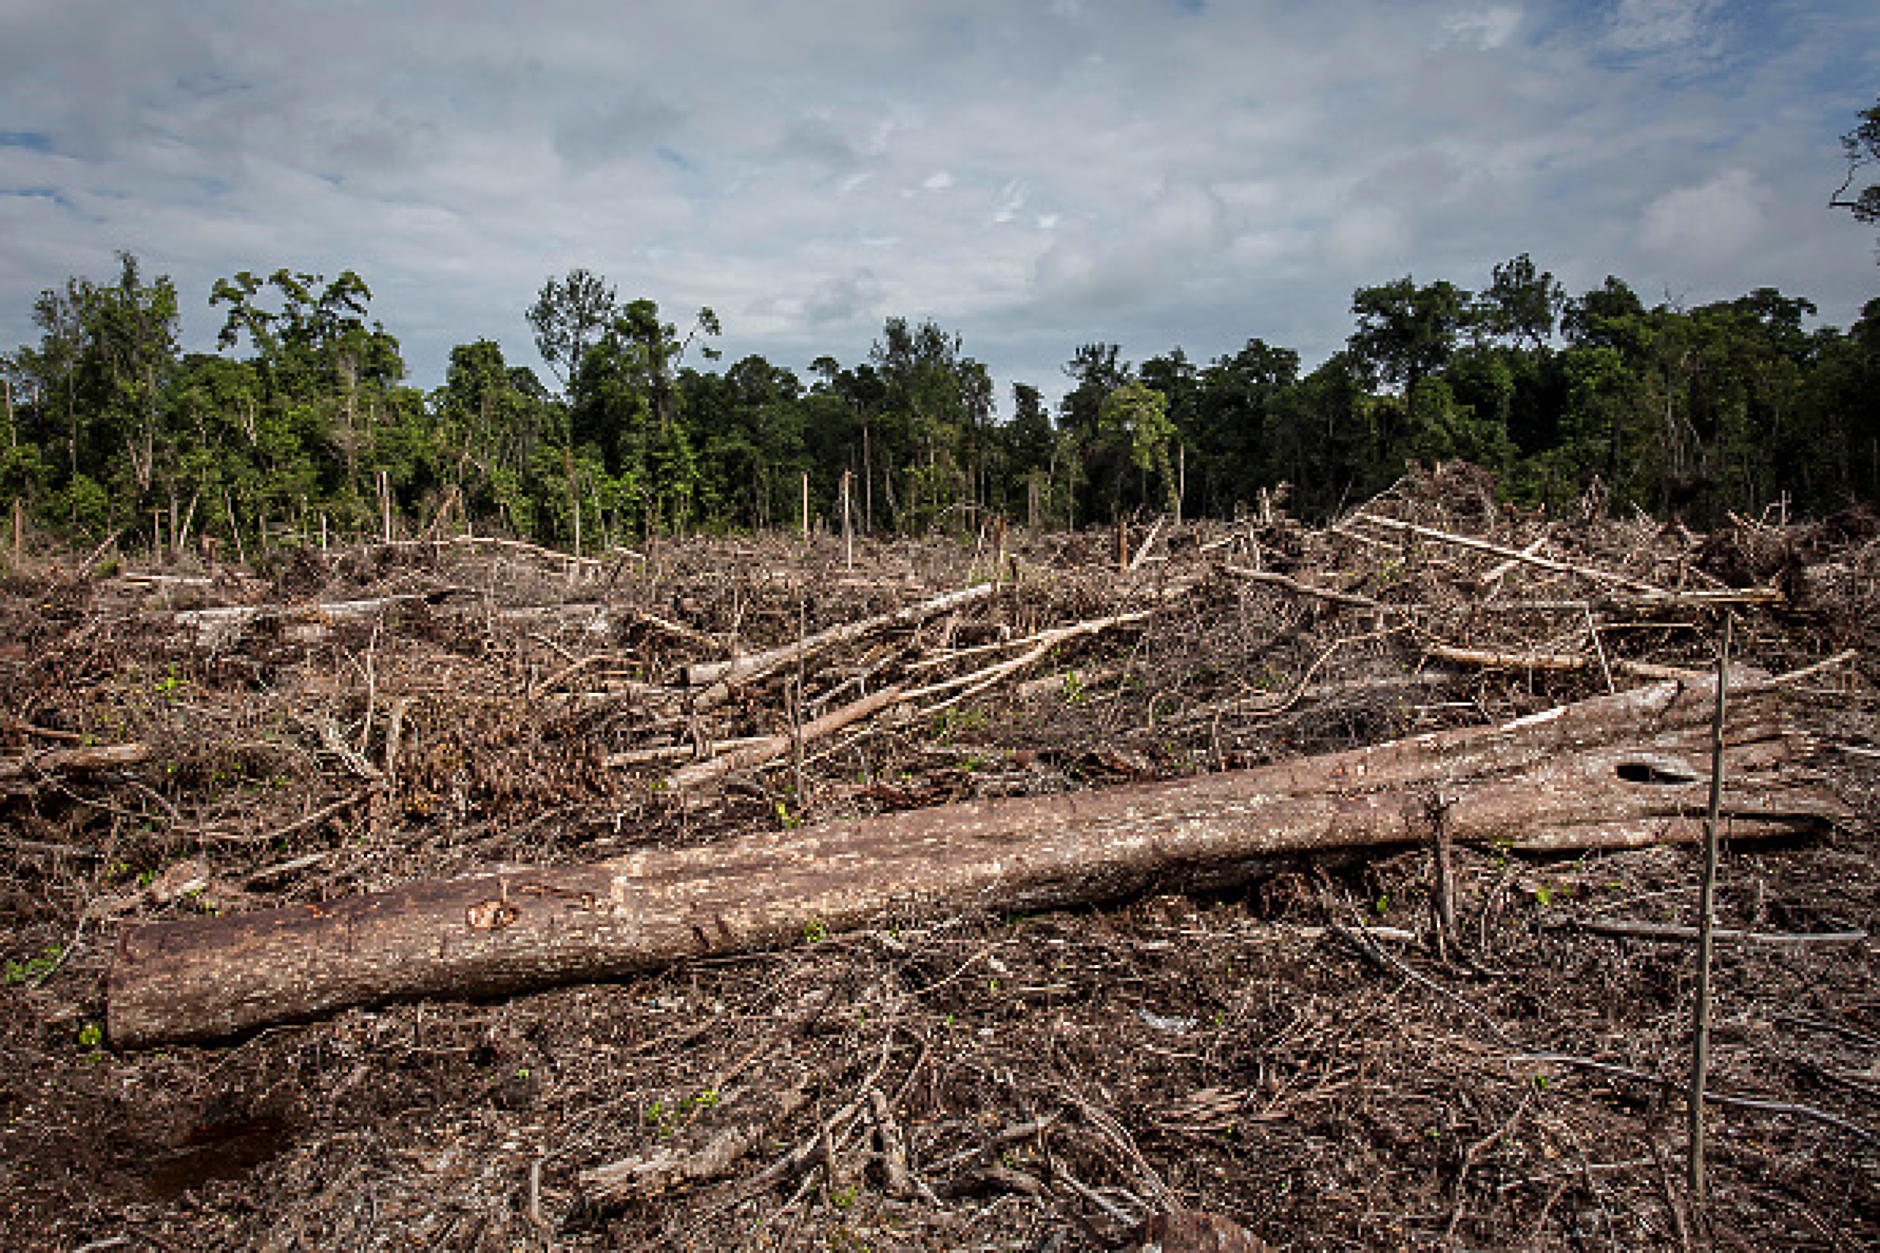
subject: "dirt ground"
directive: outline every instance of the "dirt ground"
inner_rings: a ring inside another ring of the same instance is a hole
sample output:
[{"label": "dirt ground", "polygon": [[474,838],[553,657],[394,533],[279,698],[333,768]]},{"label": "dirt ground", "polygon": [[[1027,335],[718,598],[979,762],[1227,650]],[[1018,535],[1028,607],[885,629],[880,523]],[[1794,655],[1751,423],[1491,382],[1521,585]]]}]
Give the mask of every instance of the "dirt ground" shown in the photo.
[{"label": "dirt ground", "polygon": [[[1497,506],[1479,474],[1452,469],[1416,476],[1323,531],[1298,525],[1273,501],[1235,525],[1134,526],[1123,570],[1114,533],[886,541],[776,536],[668,541],[575,564],[518,545],[421,542],[272,550],[253,568],[32,551],[0,588],[0,1237],[6,1249],[1084,1249],[1136,1247],[1136,1224],[1170,1205],[1223,1215],[1276,1248],[1880,1248],[1880,974],[1871,937],[1880,915],[1880,525],[1866,512],[1806,524],[1747,518],[1708,536],[1642,517],[1548,520]],[[1602,922],[1694,923],[1701,856],[1689,845],[1540,859],[1491,848],[1455,852],[1460,953],[1435,950],[1426,851],[1295,869],[1211,897],[1151,896],[1032,916],[912,916],[790,947],[499,1000],[372,1005],[215,1044],[117,1051],[105,1037],[105,976],[122,926],[340,897],[496,864],[559,865],[846,816],[1234,769],[1522,715],[1645,680],[1652,667],[1714,668],[1725,591],[1780,588],[1733,604],[1736,656],[1774,675],[1828,663],[1787,686],[1789,709],[1853,820],[1775,844],[1725,843],[1717,924],[1780,939],[1718,945],[1710,1088],[1707,1204],[1685,1185],[1695,945],[1607,933]],[[1115,617],[980,685],[967,681],[696,789],[673,774],[717,745],[797,726],[883,683],[937,684],[1018,656],[1040,631]],[[992,578],[998,589],[966,609],[881,629],[732,689],[714,709],[689,707],[683,667],[782,645]],[[638,1197],[600,1185],[613,1162],[641,1166]],[[113,744],[142,751],[88,765],[82,751]],[[1658,605],[1634,596],[1640,583],[1681,595]]]}]

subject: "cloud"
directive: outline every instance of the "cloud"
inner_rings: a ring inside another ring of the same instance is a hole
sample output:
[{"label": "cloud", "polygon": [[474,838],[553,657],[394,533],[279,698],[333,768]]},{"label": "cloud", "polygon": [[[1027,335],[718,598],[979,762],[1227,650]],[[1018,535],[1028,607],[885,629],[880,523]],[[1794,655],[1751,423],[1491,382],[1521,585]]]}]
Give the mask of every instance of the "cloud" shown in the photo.
[{"label": "cloud", "polygon": [[1638,287],[1721,299],[1766,284],[1809,296],[1844,324],[1871,293],[1872,233],[1820,208],[1841,170],[1837,138],[1865,103],[1838,86],[1871,75],[1859,49],[1880,46],[1880,16],[1849,0],[1750,10],[1687,0],[1623,0],[1594,9],[1560,0],[1432,0],[1184,5],[1165,0],[1006,2],[651,0],[626,16],[602,0],[541,0],[523,22],[492,0],[255,6],[230,0],[11,0],[1,60],[0,227],[0,349],[32,341],[31,294],[76,274],[107,278],[119,247],[178,280],[193,348],[212,346],[211,282],[238,269],[359,270],[422,384],[438,382],[452,344],[497,337],[518,362],[534,361],[523,313],[545,276],[583,265],[672,312],[711,305],[725,322],[725,349],[800,369],[820,354],[861,361],[886,314],[936,318],[1000,375],[1053,389],[1077,343],[1113,338],[1135,357],[1179,344],[1203,361],[1259,335],[1318,361],[1344,342],[1351,289],[1404,275],[1482,284],[1494,264],[1525,250],[1579,291],[1616,272]]},{"label": "cloud", "polygon": [[1763,205],[1769,196],[1752,171],[1735,167],[1721,172],[1701,184],[1669,190],[1653,199],[1644,210],[1640,235],[1643,246],[1666,260],[1693,268],[1716,266],[1736,259],[1759,240],[1764,223]]},{"label": "cloud", "polygon": [[1384,205],[1358,205],[1332,218],[1317,235],[1319,253],[1333,269],[1343,276],[1398,267],[1408,248],[1411,236],[1400,212]]},{"label": "cloud", "polygon": [[1611,17],[1607,37],[1608,46],[1623,53],[1657,53],[1705,46],[1710,40],[1708,25],[1714,5],[1711,0],[1619,0]]},{"label": "cloud", "polygon": [[1442,25],[1448,41],[1472,46],[1481,50],[1492,51],[1506,46],[1521,24],[1522,15],[1518,7],[1496,6],[1481,10],[1454,13],[1445,18]]}]

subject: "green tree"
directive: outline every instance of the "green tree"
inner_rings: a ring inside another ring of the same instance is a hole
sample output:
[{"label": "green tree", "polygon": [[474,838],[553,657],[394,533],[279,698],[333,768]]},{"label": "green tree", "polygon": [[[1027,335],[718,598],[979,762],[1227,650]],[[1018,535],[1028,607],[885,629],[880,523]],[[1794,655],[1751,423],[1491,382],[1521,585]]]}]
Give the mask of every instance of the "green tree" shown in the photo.
[{"label": "green tree", "polygon": [[1460,332],[1468,325],[1470,294],[1443,280],[1419,287],[1409,275],[1391,283],[1355,290],[1351,308],[1359,323],[1349,339],[1350,350],[1360,359],[1372,365],[1383,380],[1409,394],[1423,378],[1443,367],[1455,350]]},{"label": "green tree", "polygon": [[555,375],[565,395],[571,391],[575,375],[589,346],[599,341],[618,313],[615,290],[597,275],[578,267],[559,279],[546,279],[526,317],[535,332],[535,343],[543,361]]},{"label": "green tree", "polygon": [[[1141,382],[1129,382],[1108,394],[1099,413],[1096,441],[1121,455],[1112,459],[1118,462],[1126,459],[1142,476],[1153,470],[1162,489],[1162,507],[1174,511],[1176,486],[1168,450],[1177,430],[1169,416],[1167,396]],[[1123,497],[1120,474],[1111,494],[1111,514],[1115,517]],[[1144,484],[1142,498],[1149,496]]]},{"label": "green tree", "polygon": [[1551,273],[1538,270],[1528,254],[1522,253],[1514,259],[1494,267],[1490,286],[1475,298],[1471,321],[1485,334],[1530,350],[1540,350],[1552,336],[1565,302],[1564,290]]}]

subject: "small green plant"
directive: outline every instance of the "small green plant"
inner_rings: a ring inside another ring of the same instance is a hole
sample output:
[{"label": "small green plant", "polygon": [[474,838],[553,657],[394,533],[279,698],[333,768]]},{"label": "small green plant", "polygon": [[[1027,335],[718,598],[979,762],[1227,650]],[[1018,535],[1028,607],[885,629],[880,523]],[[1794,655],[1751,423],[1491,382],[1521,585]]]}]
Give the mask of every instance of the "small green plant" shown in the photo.
[{"label": "small green plant", "polygon": [[829,1192],[829,1199],[832,1205],[838,1209],[845,1210],[852,1208],[856,1199],[856,1189],[853,1185],[849,1185]]},{"label": "small green plant", "polygon": [[167,697],[173,695],[188,682],[177,674],[175,666],[171,663],[166,674],[155,682],[154,689],[158,695]]},{"label": "small green plant", "polygon": [[1066,704],[1076,704],[1085,694],[1085,689],[1080,676],[1075,672],[1067,672],[1063,678],[1062,696]]},{"label": "small green plant", "polygon": [[7,961],[0,976],[8,986],[18,985],[37,980],[51,971],[58,961],[61,951],[59,945],[50,945],[40,955],[23,960]]},{"label": "small green plant", "polygon": [[1537,903],[1543,907],[1548,906],[1552,903],[1553,895],[1552,889],[1546,885],[1540,885],[1535,888],[1533,894]]},{"label": "small green plant", "polygon": [[828,938],[828,932],[826,924],[820,919],[812,919],[804,924],[803,933],[805,942],[809,944],[818,944]]},{"label": "small green plant", "polygon": [[775,812],[781,825],[787,830],[795,829],[801,825],[802,821],[801,817],[791,812],[783,800],[777,800],[774,804]]},{"label": "small green plant", "polygon": [[1385,893],[1380,895],[1374,904],[1374,911],[1381,916],[1388,912],[1390,904],[1389,894]]},{"label": "small green plant", "polygon": [[81,1048],[88,1050],[96,1050],[102,1045],[104,1036],[102,1028],[97,1022],[88,1022],[81,1029],[78,1036],[78,1042]]}]

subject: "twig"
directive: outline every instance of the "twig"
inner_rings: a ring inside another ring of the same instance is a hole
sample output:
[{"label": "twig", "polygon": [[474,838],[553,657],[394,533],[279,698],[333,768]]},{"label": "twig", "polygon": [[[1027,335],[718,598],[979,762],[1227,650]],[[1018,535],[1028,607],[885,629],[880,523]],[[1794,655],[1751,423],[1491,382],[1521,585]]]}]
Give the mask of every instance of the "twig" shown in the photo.
[{"label": "twig", "polygon": [[1451,838],[1448,814],[1449,804],[1439,795],[1432,795],[1425,804],[1425,816],[1430,829],[1432,858],[1432,901],[1439,956],[1447,960],[1451,950],[1461,953],[1456,921],[1454,885],[1451,864]]},{"label": "twig", "polygon": [[[1710,938],[1716,942],[1732,942],[1777,947],[1840,946],[1859,944],[1869,938],[1865,930],[1819,933],[1766,933],[1713,927]],[[1596,920],[1578,923],[1579,929],[1594,934],[1617,938],[1630,938],[1656,942],[1685,943],[1700,940],[1700,929],[1681,925],[1622,920],[1605,921]]]},{"label": "twig", "polygon": [[1142,566],[1156,539],[1164,521],[1164,516],[1158,515],[1151,527],[1149,534],[1142,543],[1127,567],[1128,572],[1135,572]]},{"label": "twig", "polygon": [[0,758],[0,782],[33,774],[83,773],[111,770],[142,763],[150,757],[152,749],[145,742],[112,745],[51,749],[14,758]]},{"label": "twig", "polygon": [[1366,596],[1305,584],[1284,574],[1225,564],[1220,568],[1225,573],[1241,579],[1277,586],[1296,593],[1343,605],[1375,610],[1393,607]]},{"label": "twig", "polygon": [[697,744],[679,744],[645,748],[623,750],[605,755],[603,765],[608,768],[625,768],[640,765],[713,758],[767,744],[774,738],[770,736],[737,737],[708,743],[703,754]]},{"label": "twig", "polygon": [[303,718],[303,722],[312,722],[319,734],[324,747],[340,759],[352,773],[361,778],[376,782],[382,780],[383,773],[360,753],[345,743],[337,722],[328,714],[317,721]]},{"label": "twig", "polygon": [[1616,691],[1611,668],[1600,635],[1599,628],[1589,608],[1585,615],[1589,637],[1594,647],[1608,693]]},{"label": "twig", "polygon": [[1356,931],[1331,922],[1329,929],[1343,939],[1361,955],[1375,964],[1393,969],[1420,985],[1469,1011],[1483,1022],[1498,1041],[1509,1047],[1516,1047],[1515,1043],[1486,1011],[1412,968],[1374,943],[1362,929]]},{"label": "twig", "polygon": [[400,751],[404,719],[414,698],[408,697],[399,697],[393,704],[386,728],[383,769],[387,788],[392,789],[396,784],[398,755]]},{"label": "twig", "polygon": [[[1767,1113],[1792,1115],[1842,1131],[1873,1144],[1880,1145],[1880,1133],[1811,1106],[1728,1095],[1706,1089],[1701,1099],[1710,1104]],[[1625,1066],[1573,1055],[1549,1053],[1511,1055],[1506,1060],[1512,1063],[1531,1063],[1567,1065],[1609,1074],[1639,1082],[1654,1084],[1667,1089],[1676,1089],[1683,1085],[1680,1081]]]},{"label": "twig", "polygon": [[1704,1163],[1703,1098],[1709,1060],[1712,961],[1714,942],[1715,915],[1714,905],[1717,870],[1727,684],[1733,617],[1726,614],[1718,661],[1714,720],[1712,732],[1712,766],[1704,834],[1704,853],[1698,921],[1697,987],[1695,997],[1689,1103],[1689,1145],[1688,1182],[1694,1204],[1702,1205],[1707,1197]]},{"label": "twig", "polygon": [[1850,648],[1837,653],[1829,657],[1797,670],[1791,671],[1767,680],[1768,685],[1775,686],[1792,684],[1812,677],[1830,668],[1858,659],[1860,651]]},{"label": "twig", "polygon": [[942,681],[907,693],[904,699],[911,702],[960,687],[964,689],[946,700],[921,710],[921,716],[926,716],[971,697],[1042,658],[1056,645],[1085,634],[1092,634],[1117,626],[1135,623],[1152,617],[1156,610],[1141,610],[1110,617],[1082,622],[1048,631],[1032,637],[1035,642],[1032,648],[1020,656],[973,673]]},{"label": "twig", "polygon": [[203,829],[194,833],[198,840],[213,840],[228,843],[248,844],[279,841],[321,824],[331,817],[366,801],[384,785],[374,783],[315,811],[285,826],[254,834],[232,834]]},{"label": "twig", "polygon": [[1825,1031],[1873,1048],[1880,1049],[1880,1038],[1846,1025],[1795,1014],[1777,1014],[1772,1016],[1774,1021],[1788,1023],[1808,1029]]},{"label": "twig", "polygon": [[1517,556],[1507,559],[1476,578],[1475,583],[1478,592],[1486,593],[1497,582],[1522,563],[1523,559],[1536,556],[1548,541],[1551,526],[1543,530],[1542,534],[1523,548]]}]

